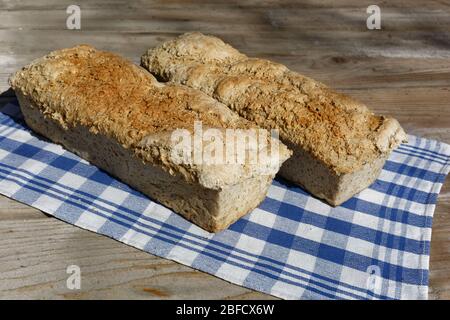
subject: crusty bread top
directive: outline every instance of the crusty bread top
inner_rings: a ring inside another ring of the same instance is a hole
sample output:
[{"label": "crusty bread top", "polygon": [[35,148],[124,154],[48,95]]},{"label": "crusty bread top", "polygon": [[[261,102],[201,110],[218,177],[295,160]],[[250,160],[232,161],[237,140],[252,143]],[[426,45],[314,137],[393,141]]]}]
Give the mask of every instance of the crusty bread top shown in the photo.
[{"label": "crusty bread top", "polygon": [[[178,85],[163,85],[144,69],[114,54],[97,50],[87,45],[83,45],[72,48],[55,51],[42,58],[36,60],[13,75],[10,79],[11,86],[30,100],[48,117],[59,122],[62,127],[66,129],[79,125],[87,126],[91,132],[113,138],[126,148],[131,148],[137,156],[146,161],[160,165],[172,174],[180,173],[190,182],[201,182],[205,187],[217,188],[236,183],[261,172],[262,167],[254,164],[217,165],[187,164],[174,163],[170,157],[171,147],[170,134],[176,129],[193,130],[194,121],[202,121],[202,126],[208,128],[249,128],[255,125],[235,114],[225,106],[200,91]],[[280,144],[280,163],[275,166],[270,173],[274,174],[290,153],[284,145]],[[267,139],[271,139],[268,132]]]},{"label": "crusty bread top", "polygon": [[11,78],[11,84],[14,89],[19,88],[25,93],[42,102],[44,108],[50,108],[54,116],[57,114],[65,124],[78,123],[103,130],[117,139],[122,145],[132,145],[148,134],[176,128],[190,128],[194,120],[202,120],[204,125],[215,127],[242,127],[248,125],[244,120],[225,110],[221,104],[200,92],[187,87],[176,85],[166,85],[159,83],[150,73],[114,54],[97,50],[89,46],[83,45],[74,48],[59,50],[33,62]]},{"label": "crusty bread top", "polygon": [[262,59],[249,58],[218,38],[196,32],[185,34],[149,51],[141,57],[141,64],[161,80],[184,84],[203,91],[225,104],[242,116],[262,127],[279,129],[281,139],[290,147],[300,146],[339,174],[351,172],[359,169],[362,165],[388,153],[406,139],[406,135],[396,119],[375,115],[363,104],[347,96],[337,93],[318,82],[290,70],[283,65]]}]

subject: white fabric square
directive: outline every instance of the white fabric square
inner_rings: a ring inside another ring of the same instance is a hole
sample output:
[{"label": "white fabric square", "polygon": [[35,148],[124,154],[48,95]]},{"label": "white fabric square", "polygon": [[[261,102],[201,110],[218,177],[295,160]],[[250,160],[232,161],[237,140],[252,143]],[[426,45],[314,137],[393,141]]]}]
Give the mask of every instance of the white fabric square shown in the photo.
[{"label": "white fabric square", "polygon": [[182,257],[183,264],[184,263],[192,264],[197,257],[198,257],[199,253],[193,250],[185,248],[181,246],[174,246],[170,251],[167,257],[167,258],[177,260],[177,261]]},{"label": "white fabric square", "polygon": [[[263,250],[266,244],[266,242],[262,240],[243,234],[241,234],[239,238],[239,239],[235,245],[236,248],[244,250],[250,252],[255,255],[259,255]],[[240,254],[238,253],[234,253],[238,255]]]},{"label": "white fabric square", "polygon": [[330,212],[332,207],[328,204],[322,201],[312,197],[308,197],[305,207],[305,211],[306,210],[313,212],[320,212],[320,214],[324,215],[328,215]]},{"label": "white fabric square", "polygon": [[0,160],[1,160],[7,156],[10,155],[10,152],[6,151],[7,150],[0,149]]},{"label": "white fabric square", "polygon": [[299,223],[296,231],[295,234],[296,235],[300,237],[306,238],[313,241],[320,242],[321,242],[324,231],[324,229],[308,224],[303,223]]},{"label": "white fabric square", "polygon": [[[286,299],[292,300],[303,295],[305,290],[303,287],[293,285],[281,281],[277,281],[273,286],[271,290],[271,292],[277,295]],[[295,291],[295,295],[293,294]]]},{"label": "white fabric square", "polygon": [[250,273],[250,270],[246,269],[233,265],[231,265],[225,262],[220,267],[214,275],[221,278],[232,278],[233,282],[237,283],[238,284],[242,284]]},{"label": "white fabric square", "polygon": [[[371,257],[373,256],[373,252],[375,247],[375,244],[361,239],[352,237],[348,237],[348,240],[346,244],[346,248],[345,248],[347,251],[356,253],[364,256]],[[384,252],[378,256],[384,256]],[[382,247],[378,247],[381,249],[382,251]]]},{"label": "white fabric square", "polygon": [[32,203],[32,206],[46,212],[50,211],[51,212],[55,212],[64,202],[48,195],[43,194],[37,199]]},{"label": "white fabric square", "polygon": [[63,185],[75,189],[77,189],[83,185],[88,179],[79,175],[74,174],[70,172],[66,172],[57,182]]},{"label": "white fabric square", "polygon": [[[16,183],[5,179],[4,182],[1,186],[0,184],[0,189],[4,195],[10,196],[14,194],[18,191],[22,189],[22,188],[23,187]],[[18,180],[21,180],[19,179],[15,178]]]},{"label": "white fabric square", "polygon": [[107,220],[103,217],[98,215],[93,214],[89,212],[83,212],[78,219],[75,224],[81,227],[87,228],[88,229],[92,231],[96,231],[102,227]]},{"label": "white fabric square", "polygon": [[[298,267],[308,272],[313,272],[316,264],[316,257],[313,256],[305,253],[293,250],[290,250],[290,251],[287,258],[286,263],[293,266]],[[289,271],[294,273],[298,273],[305,277],[308,277],[305,272],[301,273],[299,271],[289,270]]]},{"label": "white fabric square", "polygon": [[[48,164],[32,159],[26,159],[19,167],[19,168],[24,169],[26,169],[27,172],[31,172],[36,175],[37,175],[43,170],[46,168],[48,168]],[[24,173],[23,173],[24,175],[26,174]]]},{"label": "white fabric square", "polygon": [[120,241],[125,243],[130,244],[138,248],[143,249],[150,239],[150,236],[147,235],[139,232],[137,232],[133,229],[129,229],[120,239]]},{"label": "white fabric square", "polygon": [[275,223],[277,216],[273,213],[257,208],[256,208],[249,217],[249,220],[260,225],[266,226],[267,227],[272,228]]},{"label": "white fabric square", "polygon": [[271,185],[268,190],[267,196],[273,199],[280,201],[282,201],[286,193],[286,189],[284,189],[274,185]]},{"label": "white fabric square", "polygon": [[114,187],[109,186],[108,185],[100,195],[99,198],[106,200],[113,203],[117,205],[121,205],[124,201],[130,195],[129,193]]},{"label": "white fabric square", "polygon": [[53,143],[48,143],[47,145],[46,143],[42,149],[53,153],[58,155],[62,155],[65,151],[66,152],[61,145]]}]

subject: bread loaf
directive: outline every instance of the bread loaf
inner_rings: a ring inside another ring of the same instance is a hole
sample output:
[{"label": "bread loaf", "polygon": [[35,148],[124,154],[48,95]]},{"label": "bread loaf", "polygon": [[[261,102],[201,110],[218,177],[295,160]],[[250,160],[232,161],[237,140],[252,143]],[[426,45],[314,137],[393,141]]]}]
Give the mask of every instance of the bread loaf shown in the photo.
[{"label": "bread loaf", "polygon": [[302,186],[316,196],[325,200],[333,205],[339,205],[374,182],[378,176],[390,152],[406,139],[406,134],[395,119],[374,114],[363,104],[347,96],[337,93],[318,82],[290,70],[283,65],[263,59],[249,58],[218,38],[194,32],[185,34],[146,52],[141,59],[141,65],[161,80],[185,85],[202,91],[224,104],[244,118],[266,129],[275,128],[280,131],[280,138],[295,154],[283,164],[280,172],[282,176]]},{"label": "bread loaf", "polygon": [[[249,161],[228,163],[182,162],[173,157],[174,144],[171,138],[176,129],[189,133],[194,132],[194,124],[198,121],[206,128],[215,128],[219,133],[229,129],[246,130],[255,126],[232,112],[225,106],[200,91],[179,85],[163,85],[145,70],[118,56],[83,45],[72,48],[55,51],[23,68],[10,78],[10,84],[15,91],[26,122],[33,130],[77,154],[126,183],[184,216],[206,230],[215,232],[221,230],[257,206],[264,198],[268,187],[281,164],[291,154],[284,144],[278,144],[279,154],[261,158],[257,164]],[[268,143],[276,143],[265,130],[262,136]],[[261,153],[268,150],[261,148],[255,151]]]}]

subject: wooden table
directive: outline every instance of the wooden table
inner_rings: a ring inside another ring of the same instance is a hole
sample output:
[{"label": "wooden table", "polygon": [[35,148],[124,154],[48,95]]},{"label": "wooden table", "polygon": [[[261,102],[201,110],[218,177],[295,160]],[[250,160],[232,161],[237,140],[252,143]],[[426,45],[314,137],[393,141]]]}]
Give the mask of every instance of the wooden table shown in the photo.
[{"label": "wooden table", "polygon": [[[72,1],[45,0],[0,1],[0,99],[1,106],[13,98],[7,82],[8,75],[31,60],[55,49],[85,43],[122,54],[137,62],[145,50],[181,33],[196,30],[219,36],[249,55],[273,59],[355,97],[363,101],[375,111],[395,116],[409,133],[450,142],[450,1],[376,1],[381,9],[381,30],[368,30],[366,26],[366,9],[373,1],[359,0],[329,1],[234,1],[224,0],[213,4],[205,1],[138,1],[114,0],[76,1],[81,7],[81,30],[66,30],[66,8]],[[23,204],[0,197],[0,298],[38,298],[49,299],[106,298],[157,299],[178,298],[263,299],[272,297],[230,284],[214,277],[170,261],[156,257],[115,241],[61,222]],[[440,194],[435,214],[431,251],[430,299],[450,299],[450,184],[448,178]],[[82,288],[78,292],[66,289],[66,267],[72,263],[82,268]]]}]

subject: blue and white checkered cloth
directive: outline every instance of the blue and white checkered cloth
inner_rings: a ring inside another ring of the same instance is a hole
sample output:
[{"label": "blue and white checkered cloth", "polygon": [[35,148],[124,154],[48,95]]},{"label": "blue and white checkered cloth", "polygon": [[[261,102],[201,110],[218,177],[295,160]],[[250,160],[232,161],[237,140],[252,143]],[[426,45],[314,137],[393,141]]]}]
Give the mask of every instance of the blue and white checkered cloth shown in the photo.
[{"label": "blue and white checkered cloth", "polygon": [[274,181],[265,200],[258,208],[235,223],[228,230],[215,234],[207,233],[161,205],[154,202],[73,154],[31,133],[22,122],[16,101],[5,106],[0,114],[0,193],[41,210],[69,223],[110,237],[153,254],[176,261],[240,285],[286,299],[427,299],[428,289],[429,259],[432,219],[438,194],[446,175],[450,170],[450,145],[409,135],[409,142],[391,154],[379,178],[373,185],[342,205],[334,208],[312,197],[301,189],[280,180]]}]

